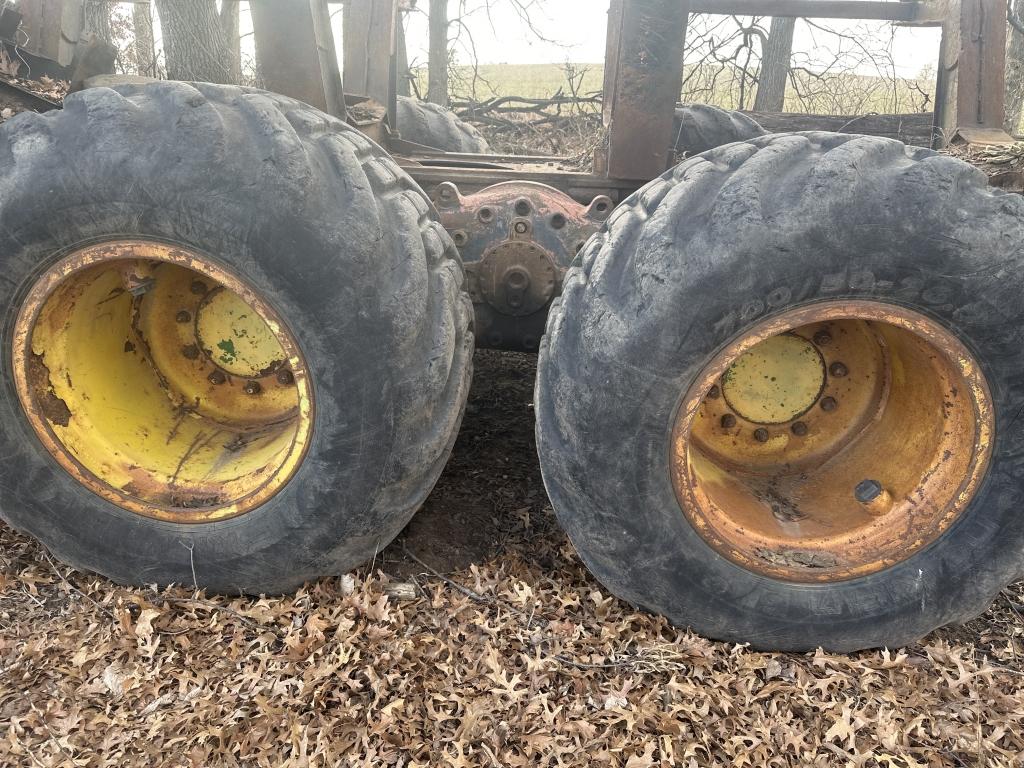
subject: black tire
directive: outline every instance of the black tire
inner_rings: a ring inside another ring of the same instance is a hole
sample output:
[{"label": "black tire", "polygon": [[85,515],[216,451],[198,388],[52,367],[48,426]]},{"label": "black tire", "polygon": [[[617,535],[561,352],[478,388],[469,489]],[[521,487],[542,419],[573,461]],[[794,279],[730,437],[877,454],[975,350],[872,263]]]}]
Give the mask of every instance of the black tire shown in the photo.
[{"label": "black tire", "polygon": [[[713,638],[782,650],[832,649],[842,651],[909,643],[940,626],[969,619],[984,610],[1003,587],[1024,573],[1024,422],[1019,417],[1024,391],[1023,302],[1024,198],[989,189],[984,174],[960,161],[883,138],[809,133],[763,137],[692,158],[635,194],[613,213],[605,232],[592,239],[568,274],[560,304],[553,309],[540,353],[536,400],[538,444],[544,479],[558,517],[590,571],[618,596]],[[683,515],[669,476],[669,437],[679,398],[712,356],[763,318],[822,299],[869,298],[917,310],[953,331],[973,351],[991,385],[997,434],[987,475],[959,521],[934,543],[887,570],[832,584],[796,584],[761,576],[732,563],[709,546]]]},{"label": "black tire", "polygon": [[677,107],[675,114],[674,148],[677,156],[693,156],[723,145],[740,141],[745,141],[769,133],[753,119],[743,113],[703,104],[691,104]]},{"label": "black tire", "polygon": [[66,562],[125,583],[194,583],[217,592],[280,593],[325,575],[342,573],[371,558],[400,531],[431,490],[455,441],[471,377],[471,304],[460,290],[463,274],[457,253],[423,193],[383,150],[343,123],[298,102],[274,94],[228,86],[169,82],[90,89],[68,97],[63,110],[42,116],[21,114],[0,127],[0,302],[4,350],[11,350],[14,314],[32,279],[75,245],[125,235],[173,242],[199,251],[249,283],[286,320],[308,363],[317,408],[307,456],[288,484],[266,504],[235,519],[199,525],[173,524],[135,515],[91,493],[60,468],[33,433],[12,384],[11,358],[4,353],[0,394],[0,452],[5,458],[0,485],[0,513],[9,524],[34,536]]},{"label": "black tire", "polygon": [[438,105],[409,97],[399,97],[397,121],[399,131],[403,139],[443,151],[457,153],[485,154],[491,152],[488,143],[476,128],[457,117],[453,112]]}]

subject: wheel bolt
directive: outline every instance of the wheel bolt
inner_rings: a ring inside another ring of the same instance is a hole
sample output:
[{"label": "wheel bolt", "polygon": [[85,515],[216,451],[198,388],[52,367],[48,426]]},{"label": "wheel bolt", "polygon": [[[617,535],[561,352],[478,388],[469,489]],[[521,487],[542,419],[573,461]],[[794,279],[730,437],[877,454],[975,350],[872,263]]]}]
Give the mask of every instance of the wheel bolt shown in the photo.
[{"label": "wheel bolt", "polygon": [[294,383],[294,375],[290,370],[282,369],[277,372],[276,377],[277,382],[281,385],[286,386],[290,385]]},{"label": "wheel bolt", "polygon": [[220,385],[226,383],[226,375],[222,371],[216,370],[209,374],[208,379],[209,382],[214,385]]},{"label": "wheel bolt", "polygon": [[203,281],[199,280],[194,280],[191,284],[190,290],[194,294],[199,295],[204,295],[207,291],[207,286]]},{"label": "wheel bolt", "polygon": [[187,345],[182,348],[182,353],[185,358],[191,360],[195,360],[199,358],[200,354],[199,348],[195,345]]},{"label": "wheel bolt", "polygon": [[832,337],[828,331],[824,330],[820,330],[814,334],[813,339],[814,344],[818,346],[825,346],[831,343]]},{"label": "wheel bolt", "polygon": [[720,388],[716,385],[711,387],[707,394],[707,398],[712,399],[718,399],[720,396]]},{"label": "wheel bolt", "polygon": [[847,376],[849,371],[845,364],[837,361],[831,364],[829,368],[829,372],[833,377],[840,378]]},{"label": "wheel bolt", "polygon": [[855,497],[858,502],[865,504],[869,503],[879,497],[883,490],[882,486],[877,480],[866,479],[858,483],[854,491]]},{"label": "wheel bolt", "polygon": [[799,421],[793,424],[791,428],[792,433],[799,437],[807,436],[808,431],[808,427],[806,423]]},{"label": "wheel bolt", "polygon": [[190,312],[184,310],[177,312],[176,318],[176,322],[180,324],[184,324],[190,322],[192,317]]},{"label": "wheel bolt", "polygon": [[760,443],[764,443],[768,441],[770,436],[768,430],[762,427],[755,430],[754,434],[754,438]]},{"label": "wheel bolt", "polygon": [[260,394],[262,391],[262,387],[259,382],[253,381],[248,381],[243,388],[245,393],[254,396]]},{"label": "wheel bolt", "polygon": [[721,416],[720,423],[723,428],[728,429],[735,427],[736,423],[736,417],[732,414],[728,413]]},{"label": "wheel bolt", "polygon": [[529,229],[529,225],[525,222],[515,222],[514,229],[517,234],[523,234],[527,233]]},{"label": "wheel bolt", "polygon": [[821,407],[824,411],[828,412],[832,412],[836,410],[838,404],[836,400],[832,397],[824,397],[821,402]]}]

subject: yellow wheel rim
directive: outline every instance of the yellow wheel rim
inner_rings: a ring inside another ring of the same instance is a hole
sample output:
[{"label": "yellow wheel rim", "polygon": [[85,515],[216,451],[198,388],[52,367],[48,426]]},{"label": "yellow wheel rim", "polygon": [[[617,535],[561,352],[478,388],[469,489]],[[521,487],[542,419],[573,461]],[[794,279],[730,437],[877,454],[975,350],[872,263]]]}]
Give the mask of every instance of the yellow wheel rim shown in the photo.
[{"label": "yellow wheel rim", "polygon": [[955,335],[918,313],[874,301],[828,302],[792,311],[764,322],[716,356],[685,394],[673,425],[670,464],[675,492],[685,515],[705,540],[725,557],[759,574],[800,582],[830,582],[873,573],[902,561],[937,539],[963,512],[980,485],[991,456],[994,420],[988,385],[976,361]]},{"label": "yellow wheel rim", "polygon": [[23,408],[37,436],[62,467],[89,490],[136,514],[173,522],[194,523],[224,520],[252,511],[281,490],[301,464],[312,433],[313,398],[305,362],[281,319],[252,289],[199,253],[175,246],[136,240],[118,240],[77,249],[40,277],[21,306],[16,323],[12,354],[16,388]]}]

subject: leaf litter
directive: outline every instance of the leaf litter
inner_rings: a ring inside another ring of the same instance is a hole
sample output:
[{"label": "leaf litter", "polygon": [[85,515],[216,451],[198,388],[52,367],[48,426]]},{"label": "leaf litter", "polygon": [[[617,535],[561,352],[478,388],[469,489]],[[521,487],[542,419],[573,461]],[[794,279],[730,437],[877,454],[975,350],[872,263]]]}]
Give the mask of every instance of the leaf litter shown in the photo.
[{"label": "leaf litter", "polygon": [[611,597],[584,569],[547,506],[532,448],[531,356],[478,351],[473,397],[452,463],[414,525],[369,568],[309,585],[292,596],[253,598],[212,596],[180,588],[127,588],[64,566],[27,537],[0,525],[0,765],[7,766],[599,766],[646,768],[676,766],[1017,766],[1024,755],[1024,587],[1009,588],[988,613],[965,626],[940,630],[915,646],[850,655],[761,653],[699,637]]}]

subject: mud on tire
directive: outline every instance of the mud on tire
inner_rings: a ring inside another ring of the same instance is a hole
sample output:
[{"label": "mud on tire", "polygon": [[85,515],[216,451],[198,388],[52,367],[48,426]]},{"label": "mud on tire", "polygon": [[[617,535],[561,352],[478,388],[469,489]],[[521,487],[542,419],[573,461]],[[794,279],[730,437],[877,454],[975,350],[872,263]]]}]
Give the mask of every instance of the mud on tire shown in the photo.
[{"label": "mud on tire", "polygon": [[[724,147],[683,163],[634,195],[612,214],[605,232],[592,239],[568,275],[560,304],[552,311],[540,355],[536,399],[538,444],[544,479],[558,517],[590,571],[616,595],[711,637],[767,649],[804,650],[821,646],[840,651],[906,644],[947,623],[964,621],[983,611],[1006,584],[1024,575],[1024,422],[1018,417],[1024,397],[1024,347],[1018,341],[1024,318],[1021,244],[1024,240],[1024,198],[989,189],[984,174],[957,160],[881,138],[810,133],[768,136]],[[990,387],[996,428],[988,471],[960,518],[937,539],[890,568],[832,583],[798,583],[749,571],[711,547],[686,516],[670,479],[670,435],[682,395],[714,356],[757,323],[787,310],[839,299],[864,299],[914,311],[953,332],[977,359]]]},{"label": "mud on tire", "polygon": [[[471,374],[472,307],[460,289],[463,277],[459,257],[422,191],[380,148],[339,121],[286,97],[235,87],[167,82],[91,89],[69,96],[63,110],[45,115],[22,114],[0,126],[0,306],[3,340],[0,398],[0,451],[5,457],[0,484],[0,514],[13,526],[34,535],[66,562],[130,583],[187,583],[223,592],[282,592],[321,576],[343,572],[371,558],[399,532],[430,491],[450,452],[461,418]],[[12,328],[18,308],[34,278],[73,248],[115,237],[130,237],[180,245],[201,253],[251,287],[285,320],[307,363],[316,406],[308,452],[287,485],[263,505],[234,519],[201,524],[177,524],[136,515],[86,490],[54,461],[31,430],[12,385]]]}]

